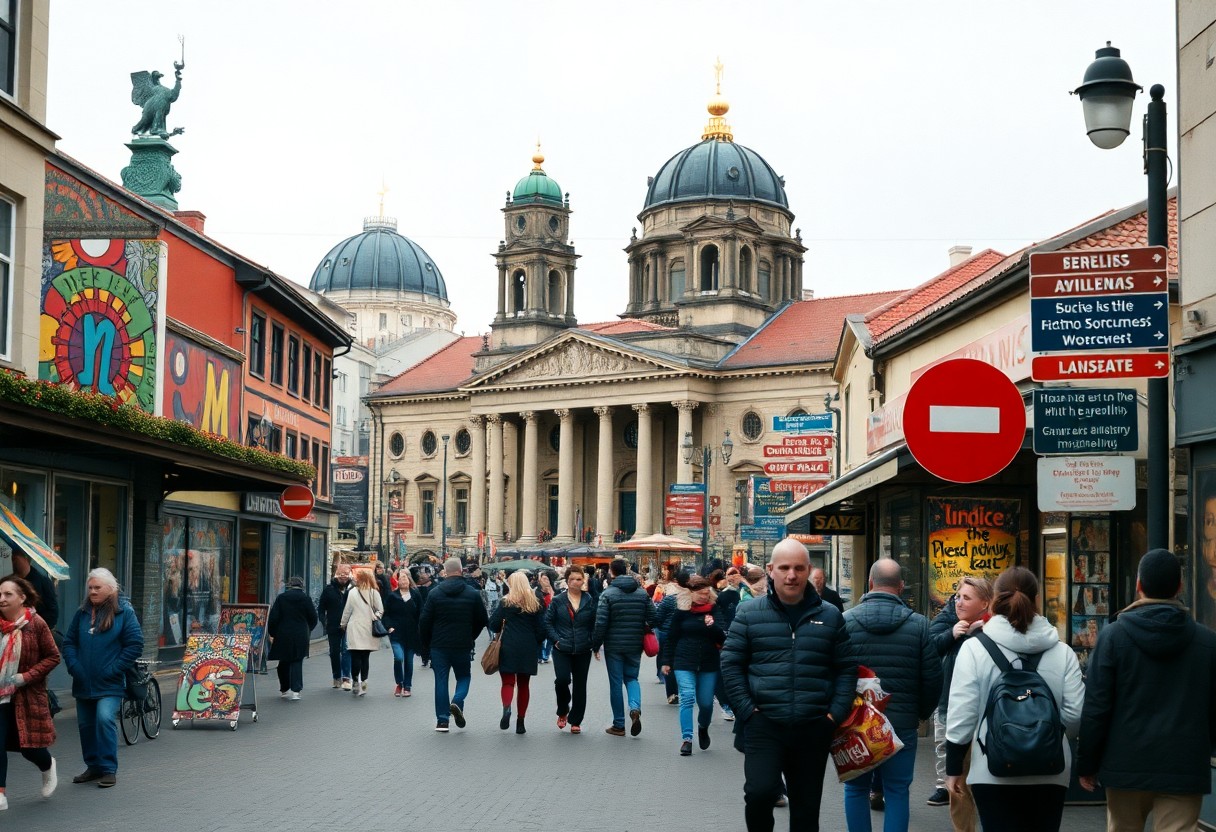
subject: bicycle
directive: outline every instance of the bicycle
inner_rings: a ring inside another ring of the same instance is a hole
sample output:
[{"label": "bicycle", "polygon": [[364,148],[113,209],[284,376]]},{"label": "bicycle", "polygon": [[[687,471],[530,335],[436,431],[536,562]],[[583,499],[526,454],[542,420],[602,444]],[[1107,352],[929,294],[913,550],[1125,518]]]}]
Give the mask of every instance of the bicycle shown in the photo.
[{"label": "bicycle", "polygon": [[138,742],[141,729],[144,735],[150,740],[154,739],[159,735],[161,726],[161,693],[159,684],[152,672],[152,668],[159,663],[148,660],[136,660],[133,676],[129,683],[120,707],[119,718],[124,741],[128,745],[133,745]]}]

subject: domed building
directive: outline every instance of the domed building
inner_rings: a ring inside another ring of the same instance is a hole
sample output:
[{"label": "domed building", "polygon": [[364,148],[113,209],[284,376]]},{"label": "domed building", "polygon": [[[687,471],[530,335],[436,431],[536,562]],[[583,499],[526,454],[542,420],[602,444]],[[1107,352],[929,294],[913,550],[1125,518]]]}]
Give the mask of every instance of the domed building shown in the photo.
[{"label": "domed building", "polygon": [[353,315],[353,330],[357,343],[372,349],[381,350],[420,331],[453,329],[457,318],[450,308],[445,281],[439,268],[423,248],[397,231],[397,221],[392,217],[379,216],[365,218],[362,233],[347,238],[332,248],[319,263],[308,287]]}]

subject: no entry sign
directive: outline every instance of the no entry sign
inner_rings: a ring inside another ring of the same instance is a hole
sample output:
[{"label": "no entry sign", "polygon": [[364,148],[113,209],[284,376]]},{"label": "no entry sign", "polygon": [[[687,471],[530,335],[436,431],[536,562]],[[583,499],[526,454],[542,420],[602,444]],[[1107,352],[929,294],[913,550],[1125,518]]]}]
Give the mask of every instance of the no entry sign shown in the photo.
[{"label": "no entry sign", "polygon": [[907,394],[903,415],[903,428],[909,451],[926,471],[944,480],[962,483],[976,482],[996,475],[1012,461],[1023,444],[1026,427],[1025,406],[1016,385],[1002,372],[983,362],[972,359],[954,359],[933,366],[917,379]]},{"label": "no entry sign", "polygon": [[292,485],[284,489],[279,498],[279,508],[285,518],[298,521],[305,519],[313,509],[315,500],[312,492],[308,487],[300,485]]}]

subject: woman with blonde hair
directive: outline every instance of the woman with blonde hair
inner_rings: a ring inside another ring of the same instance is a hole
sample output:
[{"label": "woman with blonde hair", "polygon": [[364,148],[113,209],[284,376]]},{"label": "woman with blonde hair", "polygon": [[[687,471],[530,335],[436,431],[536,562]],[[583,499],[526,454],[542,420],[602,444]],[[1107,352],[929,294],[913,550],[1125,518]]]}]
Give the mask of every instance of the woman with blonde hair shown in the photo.
[{"label": "woman with blonde hair", "polygon": [[378,584],[372,571],[368,569],[358,569],[354,591],[348,592],[340,626],[345,632],[352,665],[352,691],[355,696],[366,695],[369,671],[370,653],[379,649],[381,639],[373,634],[373,621],[381,619],[384,614],[384,608]]},{"label": "woman with blonde hair", "polygon": [[389,633],[389,638],[394,657],[395,697],[411,697],[414,657],[420,648],[419,622],[422,603],[408,568],[403,567],[398,569],[393,579],[398,587],[384,595],[385,609],[385,623]]},{"label": "woman with blonde hair", "polygon": [[509,727],[512,711],[512,700],[517,699],[516,734],[526,734],[525,718],[530,696],[530,678],[538,673],[538,645],[546,638],[542,619],[544,608],[524,573],[516,570],[508,580],[508,591],[489,620],[489,631],[500,634],[501,639],[499,672],[501,680],[501,696],[503,707],[500,729],[505,730]]}]

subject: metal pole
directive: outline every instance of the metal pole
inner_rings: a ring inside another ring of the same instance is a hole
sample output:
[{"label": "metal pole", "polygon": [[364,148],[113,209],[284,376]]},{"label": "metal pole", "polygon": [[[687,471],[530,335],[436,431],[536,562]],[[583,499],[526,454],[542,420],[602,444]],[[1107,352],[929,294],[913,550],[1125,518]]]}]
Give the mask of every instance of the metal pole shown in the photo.
[{"label": "metal pole", "polygon": [[443,444],[443,496],[441,516],[441,545],[442,559],[446,561],[447,557],[447,525],[448,491],[447,471],[448,461],[448,448],[449,436],[445,434],[442,438]]},{"label": "metal pole", "polygon": [[[1148,433],[1147,542],[1149,548],[1169,548],[1170,540],[1172,489],[1169,476],[1170,462],[1169,431],[1169,390],[1167,377],[1148,379]],[[1167,179],[1167,124],[1163,85],[1151,86],[1144,138],[1145,172],[1148,178],[1147,219],[1148,231],[1147,242],[1149,246],[1168,246]]]},{"label": "metal pole", "polygon": [[712,448],[707,445],[702,448],[703,454],[704,491],[703,502],[703,526],[702,549],[702,570],[708,563],[708,544],[710,520],[709,487],[709,470],[713,459]]}]

